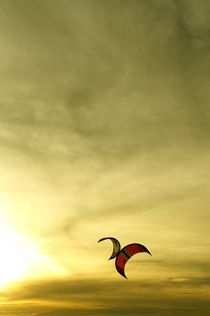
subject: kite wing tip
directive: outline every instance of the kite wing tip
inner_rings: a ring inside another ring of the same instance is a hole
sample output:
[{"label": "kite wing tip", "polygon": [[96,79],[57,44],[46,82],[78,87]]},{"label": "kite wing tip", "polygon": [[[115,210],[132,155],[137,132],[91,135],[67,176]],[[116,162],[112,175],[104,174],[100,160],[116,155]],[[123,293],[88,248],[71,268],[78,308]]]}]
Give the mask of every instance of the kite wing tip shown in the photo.
[{"label": "kite wing tip", "polygon": [[125,273],[123,274],[121,274],[127,281],[128,279]]},{"label": "kite wing tip", "polygon": [[[123,273],[120,273],[120,275],[126,279],[127,280],[128,280],[127,276]],[[118,272],[119,272],[119,271],[118,270]]]},{"label": "kite wing tip", "polygon": [[148,254],[152,256],[151,252],[146,248],[148,247],[142,246],[144,247],[144,251],[148,253]]}]

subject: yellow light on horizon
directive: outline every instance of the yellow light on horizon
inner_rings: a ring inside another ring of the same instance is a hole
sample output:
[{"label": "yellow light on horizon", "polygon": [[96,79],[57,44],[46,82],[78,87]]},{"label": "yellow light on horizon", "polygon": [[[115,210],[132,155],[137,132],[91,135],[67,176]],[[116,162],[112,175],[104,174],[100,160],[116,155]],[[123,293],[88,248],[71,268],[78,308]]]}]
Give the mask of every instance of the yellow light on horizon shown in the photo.
[{"label": "yellow light on horizon", "polygon": [[12,282],[23,279],[27,277],[33,277],[37,275],[45,274],[47,269],[49,273],[62,274],[66,272],[57,265],[56,265],[52,259],[47,256],[42,254],[39,250],[37,245],[33,242],[29,240],[24,236],[17,232],[4,220],[0,219],[0,288]]},{"label": "yellow light on horizon", "polygon": [[27,266],[28,248],[24,242],[23,238],[10,228],[6,223],[1,221],[0,226],[0,251],[1,255],[0,262],[0,287],[8,283],[21,277],[26,270]]}]

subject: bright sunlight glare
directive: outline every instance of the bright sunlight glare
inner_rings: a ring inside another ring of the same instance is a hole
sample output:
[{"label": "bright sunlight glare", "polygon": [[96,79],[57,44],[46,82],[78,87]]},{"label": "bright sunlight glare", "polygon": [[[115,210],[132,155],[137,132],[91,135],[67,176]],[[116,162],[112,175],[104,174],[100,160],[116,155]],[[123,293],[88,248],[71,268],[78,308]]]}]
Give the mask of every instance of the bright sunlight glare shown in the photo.
[{"label": "bright sunlight glare", "polygon": [[59,268],[54,264],[50,258],[42,254],[39,250],[37,245],[19,233],[18,233],[4,220],[0,219],[0,252],[1,256],[0,261],[0,287],[7,285],[11,282],[25,278],[29,274],[33,271],[37,272],[36,270],[37,266],[39,269],[43,267],[48,268],[52,271],[59,272]]}]

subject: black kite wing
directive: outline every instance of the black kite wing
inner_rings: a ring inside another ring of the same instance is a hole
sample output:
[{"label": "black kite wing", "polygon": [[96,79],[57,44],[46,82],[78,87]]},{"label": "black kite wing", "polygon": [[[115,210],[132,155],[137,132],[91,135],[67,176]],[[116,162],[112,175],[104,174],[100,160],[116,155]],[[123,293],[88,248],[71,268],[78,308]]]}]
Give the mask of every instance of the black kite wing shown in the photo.
[{"label": "black kite wing", "polygon": [[110,237],[103,237],[105,238],[101,238],[98,242],[100,242],[108,239],[112,241],[113,245],[113,251],[111,257],[110,256],[109,260],[115,258],[119,252],[121,247],[120,243],[116,238]]}]

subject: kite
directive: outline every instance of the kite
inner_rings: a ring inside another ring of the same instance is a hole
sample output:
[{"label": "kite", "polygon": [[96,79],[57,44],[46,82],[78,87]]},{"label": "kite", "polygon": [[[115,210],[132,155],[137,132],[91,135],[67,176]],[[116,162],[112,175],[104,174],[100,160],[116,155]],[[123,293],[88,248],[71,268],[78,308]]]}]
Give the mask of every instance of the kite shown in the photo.
[{"label": "kite", "polygon": [[143,252],[147,252],[150,256],[151,255],[150,251],[143,245],[138,243],[135,243],[129,244],[121,249],[121,246],[119,242],[116,238],[110,237],[103,237],[105,238],[101,238],[98,242],[100,242],[108,239],[112,241],[113,245],[113,251],[109,260],[115,258],[115,265],[116,269],[119,273],[120,274],[127,279],[127,278],[124,271],[125,271],[125,266],[127,262],[131,257],[137,253]]}]

